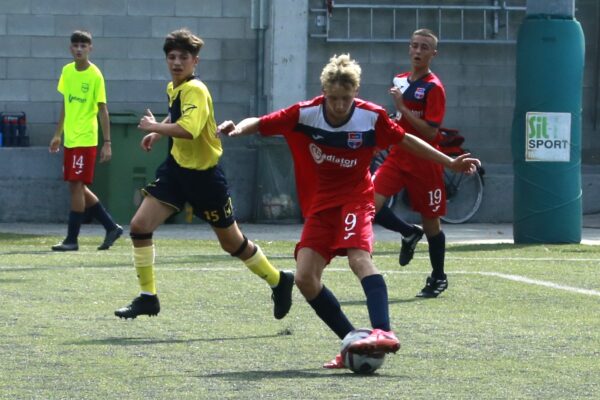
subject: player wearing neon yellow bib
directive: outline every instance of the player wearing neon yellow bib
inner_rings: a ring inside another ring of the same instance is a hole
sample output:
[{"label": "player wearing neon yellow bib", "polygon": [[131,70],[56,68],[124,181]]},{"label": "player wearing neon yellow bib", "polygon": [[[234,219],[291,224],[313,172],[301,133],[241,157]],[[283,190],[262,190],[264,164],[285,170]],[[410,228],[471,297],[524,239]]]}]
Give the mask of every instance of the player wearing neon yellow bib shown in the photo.
[{"label": "player wearing neon yellow bib", "polygon": [[104,80],[101,72],[97,66],[92,63],[83,71],[77,70],[76,63],[72,62],[63,67],[57,89],[64,97],[65,118],[64,123],[64,146],[68,148],[79,147],[95,147],[98,143],[98,103],[106,104],[106,97]]},{"label": "player wearing neon yellow bib", "polygon": [[98,140],[98,117],[100,121],[104,140],[100,155],[100,162],[109,161],[112,155],[109,116],[107,106],[104,79],[98,67],[89,61],[89,55],[92,49],[92,37],[89,32],[75,31],[71,36],[70,50],[74,61],[64,66],[59,81],[57,89],[63,96],[64,100],[56,130],[49,146],[49,152],[58,153],[64,133],[63,179],[69,183],[71,205],[68,220],[67,237],[59,244],[52,246],[53,251],[78,251],[78,235],[86,212],[101,222],[106,231],[104,240],[97,250],[106,250],[120,237],[123,231],[122,227],[117,225],[96,196],[88,187],[93,181]]}]

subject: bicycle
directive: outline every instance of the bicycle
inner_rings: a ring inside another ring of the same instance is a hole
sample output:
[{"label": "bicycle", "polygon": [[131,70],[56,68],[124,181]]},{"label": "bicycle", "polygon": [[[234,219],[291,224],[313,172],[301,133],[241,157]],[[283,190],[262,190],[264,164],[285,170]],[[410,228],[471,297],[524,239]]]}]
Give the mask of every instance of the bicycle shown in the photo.
[{"label": "bicycle", "polygon": [[[446,195],[446,215],[441,217],[441,220],[448,223],[457,224],[467,222],[478,210],[482,202],[484,186],[484,178],[485,171],[483,167],[478,167],[476,173],[469,175],[455,172],[447,168],[444,168],[444,179]],[[439,145],[442,152],[452,157],[456,157],[469,151],[461,147],[465,139],[456,129],[440,128],[442,139]],[[410,206],[408,192],[404,190],[399,193],[389,198],[385,206],[393,207],[399,197],[406,206]],[[389,153],[387,149],[376,154],[371,165],[371,173],[375,172],[383,162]]]}]

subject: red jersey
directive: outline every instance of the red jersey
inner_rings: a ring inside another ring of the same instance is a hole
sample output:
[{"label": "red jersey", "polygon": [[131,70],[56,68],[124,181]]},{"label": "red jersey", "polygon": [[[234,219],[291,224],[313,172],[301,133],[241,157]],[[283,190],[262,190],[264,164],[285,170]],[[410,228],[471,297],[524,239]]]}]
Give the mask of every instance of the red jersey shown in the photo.
[{"label": "red jersey", "polygon": [[331,126],[325,118],[325,96],[319,96],[311,100],[299,103],[264,116],[260,120],[259,129],[262,135],[268,136],[280,134],[285,137],[293,157],[297,189],[301,210],[305,217],[326,209],[350,203],[374,203],[374,195],[369,168],[371,160],[376,149],[385,148],[402,140],[405,132],[388,117],[384,109],[372,103],[356,98],[347,121],[338,126]]},{"label": "red jersey", "polygon": [[[406,72],[396,76],[393,80],[393,84],[401,90],[403,94],[403,101],[406,106],[411,112],[427,122],[430,126],[437,127],[441,125],[445,112],[445,90],[440,80],[435,74],[431,72],[414,82],[409,80],[411,72]],[[432,163],[399,148],[395,146],[390,155],[406,170],[414,170],[415,173],[422,169],[421,165],[424,163]],[[400,116],[399,124],[405,131],[414,135],[426,141],[433,146],[439,149],[437,145],[441,137],[439,133],[433,141],[425,139],[406,119]]]}]

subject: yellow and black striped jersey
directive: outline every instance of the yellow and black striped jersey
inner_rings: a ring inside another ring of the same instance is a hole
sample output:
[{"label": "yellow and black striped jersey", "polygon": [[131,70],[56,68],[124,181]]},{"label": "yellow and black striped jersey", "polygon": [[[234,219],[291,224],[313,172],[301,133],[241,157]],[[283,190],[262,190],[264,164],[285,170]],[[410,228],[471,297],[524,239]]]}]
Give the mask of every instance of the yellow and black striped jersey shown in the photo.
[{"label": "yellow and black striped jersey", "polygon": [[199,170],[205,170],[216,165],[223,151],[221,141],[216,135],[216,125],[212,100],[209,90],[203,82],[193,76],[188,80],[174,89],[172,81],[168,84],[167,89],[169,100],[169,114],[171,123],[176,123],[192,135],[194,139],[172,138],[173,144],[170,152],[179,166],[190,169]]}]

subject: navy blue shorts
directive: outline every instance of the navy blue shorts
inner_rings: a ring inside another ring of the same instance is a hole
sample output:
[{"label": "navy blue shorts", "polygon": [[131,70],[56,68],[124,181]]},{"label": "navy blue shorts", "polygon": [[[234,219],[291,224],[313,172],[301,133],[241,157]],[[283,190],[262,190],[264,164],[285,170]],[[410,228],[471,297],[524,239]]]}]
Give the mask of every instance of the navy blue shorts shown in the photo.
[{"label": "navy blue shorts", "polygon": [[169,158],[159,166],[156,172],[156,179],[141,191],[146,195],[151,195],[161,202],[173,208],[178,212],[183,210],[186,202],[192,206],[194,215],[206,221],[212,226],[219,228],[227,228],[235,222],[232,203],[225,175],[219,165],[205,170],[193,170],[181,167],[173,159]]}]

